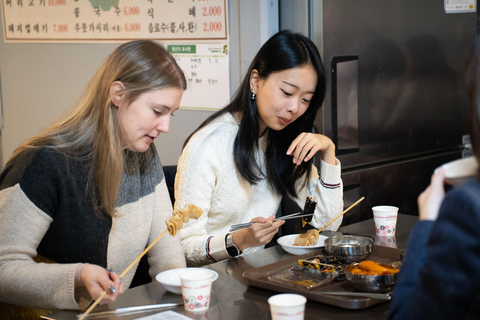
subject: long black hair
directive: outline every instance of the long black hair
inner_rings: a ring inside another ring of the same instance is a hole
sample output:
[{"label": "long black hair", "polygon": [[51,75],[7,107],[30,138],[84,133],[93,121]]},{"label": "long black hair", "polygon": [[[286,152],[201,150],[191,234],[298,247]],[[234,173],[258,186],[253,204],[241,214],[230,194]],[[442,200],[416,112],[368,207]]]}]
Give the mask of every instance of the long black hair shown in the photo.
[{"label": "long black hair", "polygon": [[266,167],[266,178],[271,189],[283,196],[287,195],[296,196],[295,183],[301,176],[305,177],[304,184],[312,170],[311,160],[303,163],[297,167],[293,164],[292,157],[286,155],[286,151],[292,142],[301,132],[312,132],[315,116],[325,99],[326,85],[325,72],[319,51],[311,40],[301,34],[283,30],[271,37],[260,49],[251,63],[247,73],[232,100],[227,106],[208,117],[190,136],[185,143],[199,130],[218,117],[228,112],[232,114],[238,113],[242,115],[234,145],[234,159],[236,167],[242,177],[252,184],[261,180],[264,176],[255,158],[255,152],[258,147],[259,130],[258,111],[255,100],[251,100],[250,83],[250,77],[253,70],[257,70],[260,79],[267,79],[272,73],[294,68],[306,66],[312,66],[316,72],[318,80],[315,92],[305,113],[292,123],[282,130],[277,131],[267,128]]}]

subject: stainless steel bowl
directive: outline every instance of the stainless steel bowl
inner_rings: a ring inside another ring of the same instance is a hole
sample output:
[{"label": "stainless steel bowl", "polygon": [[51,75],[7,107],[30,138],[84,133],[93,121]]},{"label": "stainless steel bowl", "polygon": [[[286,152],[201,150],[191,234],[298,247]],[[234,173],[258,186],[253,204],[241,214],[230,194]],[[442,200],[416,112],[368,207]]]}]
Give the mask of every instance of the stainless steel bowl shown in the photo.
[{"label": "stainless steel bowl", "polygon": [[349,267],[347,267],[345,271],[346,278],[349,283],[356,289],[363,292],[380,293],[387,292],[393,290],[398,274],[398,273],[383,275],[362,275],[349,272]]},{"label": "stainless steel bowl", "polygon": [[359,262],[366,259],[371,253],[373,249],[373,240],[370,238],[362,236],[346,235],[338,236],[331,237],[325,240],[324,244],[326,252],[337,256],[342,257],[349,261],[354,262]]}]

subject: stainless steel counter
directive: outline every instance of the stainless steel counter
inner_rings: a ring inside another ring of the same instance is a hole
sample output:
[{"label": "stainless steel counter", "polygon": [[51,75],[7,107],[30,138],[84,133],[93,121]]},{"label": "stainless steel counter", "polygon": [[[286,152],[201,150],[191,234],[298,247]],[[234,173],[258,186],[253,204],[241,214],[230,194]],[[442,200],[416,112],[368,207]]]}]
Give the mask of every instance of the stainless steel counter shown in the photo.
[{"label": "stainless steel counter", "polygon": [[[244,257],[240,257],[212,264],[206,267],[216,271],[219,275],[212,288],[212,298],[209,310],[205,313],[196,314],[184,311],[183,306],[169,309],[193,319],[226,320],[246,320],[271,319],[267,298],[277,293],[275,292],[248,286],[242,275],[244,271],[293,257],[278,245]],[[181,296],[167,292],[160,283],[154,281],[146,285],[127,290],[117,301],[106,306],[97,306],[93,312],[109,310],[123,307],[156,304],[171,302],[182,302]],[[386,318],[389,308],[389,301],[363,310],[348,310],[308,300],[306,307],[305,319],[356,319],[360,320],[364,319],[373,320]],[[395,239],[397,248],[405,248],[409,231],[419,217],[399,214],[397,225],[397,232]],[[371,219],[340,228],[339,231],[349,234],[375,235],[373,219]],[[162,312],[162,310],[138,313],[127,315],[106,317],[94,319],[135,319]],[[77,312],[69,311],[61,311],[50,315],[49,319],[67,320],[76,318]]]}]

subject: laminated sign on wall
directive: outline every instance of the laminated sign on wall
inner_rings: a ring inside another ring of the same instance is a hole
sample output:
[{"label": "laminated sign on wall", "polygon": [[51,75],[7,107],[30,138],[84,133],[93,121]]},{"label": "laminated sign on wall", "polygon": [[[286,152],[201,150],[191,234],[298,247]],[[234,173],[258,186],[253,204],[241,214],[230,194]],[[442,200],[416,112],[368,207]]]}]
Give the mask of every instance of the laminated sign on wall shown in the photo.
[{"label": "laminated sign on wall", "polygon": [[149,39],[162,42],[176,59],[188,78],[188,88],[185,92],[181,107],[196,109],[218,109],[224,106],[229,99],[229,95],[228,14],[228,0],[222,0],[12,0],[2,0],[2,16],[4,31],[4,39],[5,43],[18,42],[90,43],[123,42],[138,39]]}]

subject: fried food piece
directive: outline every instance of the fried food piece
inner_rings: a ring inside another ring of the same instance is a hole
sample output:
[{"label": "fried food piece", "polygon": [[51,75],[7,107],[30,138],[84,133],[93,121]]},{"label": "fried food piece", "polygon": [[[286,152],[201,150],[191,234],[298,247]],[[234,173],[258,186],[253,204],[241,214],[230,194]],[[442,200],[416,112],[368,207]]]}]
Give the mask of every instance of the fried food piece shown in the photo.
[{"label": "fried food piece", "polygon": [[183,223],[187,223],[191,218],[197,219],[203,214],[203,210],[197,206],[193,205],[194,204],[190,204],[183,208],[178,210],[174,210],[172,217],[168,218],[166,221],[167,228],[169,232],[172,236],[176,235],[177,231],[183,227]]},{"label": "fried food piece", "polygon": [[294,241],[293,245],[296,246],[310,246],[314,245],[318,242],[319,234],[318,230],[316,229],[312,229],[310,230],[309,230],[305,233],[299,235]]},{"label": "fried food piece", "polygon": [[350,270],[351,273],[363,275],[367,274],[367,271],[365,271],[359,268],[352,268],[354,269]]},{"label": "fried food piece", "polygon": [[310,237],[302,237],[304,238],[297,237],[294,241],[293,245],[296,246],[309,246],[313,245]]},{"label": "fried food piece", "polygon": [[313,236],[313,241],[315,244],[318,240],[319,236],[319,231],[316,229],[311,229],[307,231],[307,235],[309,235]]},{"label": "fried food piece", "polygon": [[394,274],[399,272],[399,269],[396,269],[392,267],[390,269],[389,267],[369,260],[366,260],[359,263],[354,267],[350,270],[349,270],[351,273],[363,275],[381,275]]}]

